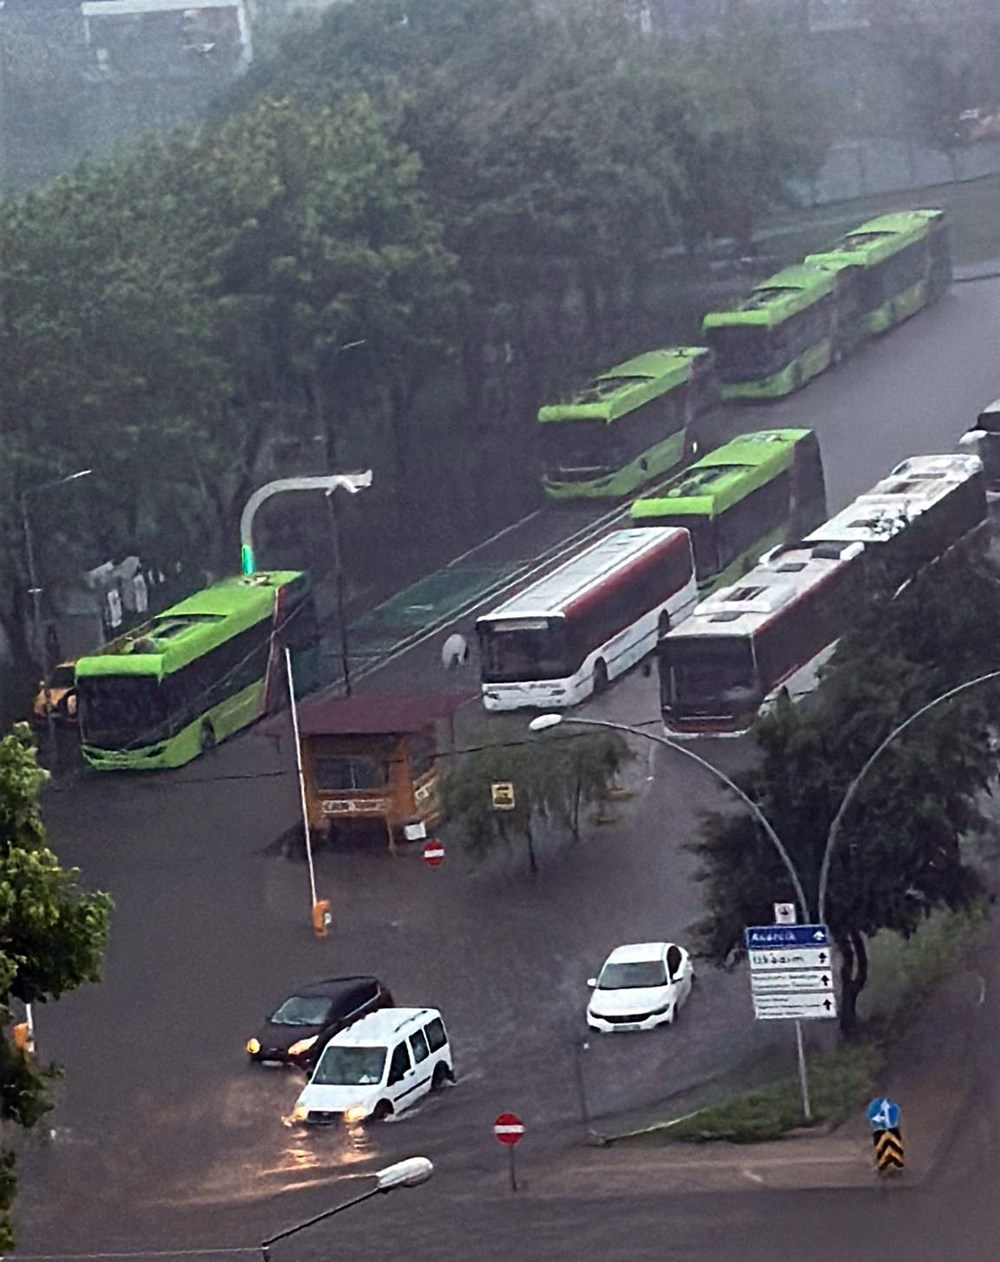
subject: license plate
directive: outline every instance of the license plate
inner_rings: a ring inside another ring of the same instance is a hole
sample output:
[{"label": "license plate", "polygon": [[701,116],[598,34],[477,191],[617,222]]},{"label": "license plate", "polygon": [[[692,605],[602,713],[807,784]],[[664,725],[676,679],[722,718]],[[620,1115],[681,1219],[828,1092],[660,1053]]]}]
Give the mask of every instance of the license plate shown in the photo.
[{"label": "license plate", "polygon": [[274,1059],[262,1059],[258,1062],[261,1066],[271,1068],[282,1068],[284,1063],[282,1061]]}]

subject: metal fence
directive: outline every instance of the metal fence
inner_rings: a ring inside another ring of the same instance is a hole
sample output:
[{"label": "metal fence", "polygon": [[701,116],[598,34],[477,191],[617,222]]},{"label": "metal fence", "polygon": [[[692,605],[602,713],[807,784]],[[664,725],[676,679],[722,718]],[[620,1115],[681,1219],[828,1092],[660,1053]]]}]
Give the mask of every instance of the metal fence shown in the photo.
[{"label": "metal fence", "polygon": [[882,138],[839,142],[832,146],[822,170],[812,182],[799,184],[798,191],[803,204],[819,205],[908,189],[973,180],[1000,173],[1000,141],[983,141],[945,153],[914,141]]}]

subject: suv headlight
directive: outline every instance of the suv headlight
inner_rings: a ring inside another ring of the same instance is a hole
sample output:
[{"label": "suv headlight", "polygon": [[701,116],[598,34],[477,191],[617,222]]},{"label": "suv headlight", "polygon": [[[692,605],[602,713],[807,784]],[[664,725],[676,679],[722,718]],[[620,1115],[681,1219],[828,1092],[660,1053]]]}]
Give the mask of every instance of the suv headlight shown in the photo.
[{"label": "suv headlight", "polygon": [[318,1035],[312,1037],[300,1040],[291,1045],[288,1050],[289,1056],[297,1056],[309,1050],[317,1041]]}]

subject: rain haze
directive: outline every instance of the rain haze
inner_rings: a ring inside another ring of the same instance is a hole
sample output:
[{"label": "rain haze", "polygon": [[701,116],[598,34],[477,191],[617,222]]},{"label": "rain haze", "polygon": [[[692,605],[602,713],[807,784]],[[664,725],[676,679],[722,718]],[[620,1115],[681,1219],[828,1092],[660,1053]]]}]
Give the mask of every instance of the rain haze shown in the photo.
[{"label": "rain haze", "polygon": [[[764,1261],[779,1243],[805,1262],[989,1258],[997,1237],[997,960],[996,505],[1000,500],[1000,280],[1000,7],[983,0],[0,0],[0,1115],[14,1182],[0,1177],[0,1252],[27,1259],[252,1255],[307,1262],[343,1245],[349,1258]],[[344,1078],[303,1089],[328,1040]],[[755,951],[743,931],[756,924],[787,936]]]}]

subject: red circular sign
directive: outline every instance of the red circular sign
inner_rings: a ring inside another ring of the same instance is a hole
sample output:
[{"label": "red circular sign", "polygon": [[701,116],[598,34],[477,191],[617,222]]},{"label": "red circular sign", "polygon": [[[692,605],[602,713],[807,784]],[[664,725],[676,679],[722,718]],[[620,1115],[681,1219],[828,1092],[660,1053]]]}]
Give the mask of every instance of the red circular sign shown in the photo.
[{"label": "red circular sign", "polygon": [[436,840],[432,839],[427,841],[423,848],[423,856],[427,864],[432,867],[439,866],[443,861],[445,854],[445,849],[442,843]]},{"label": "red circular sign", "polygon": [[507,1145],[513,1145],[518,1143],[525,1133],[524,1124],[518,1116],[512,1113],[503,1113],[496,1118],[493,1129],[495,1136],[500,1143]]}]

